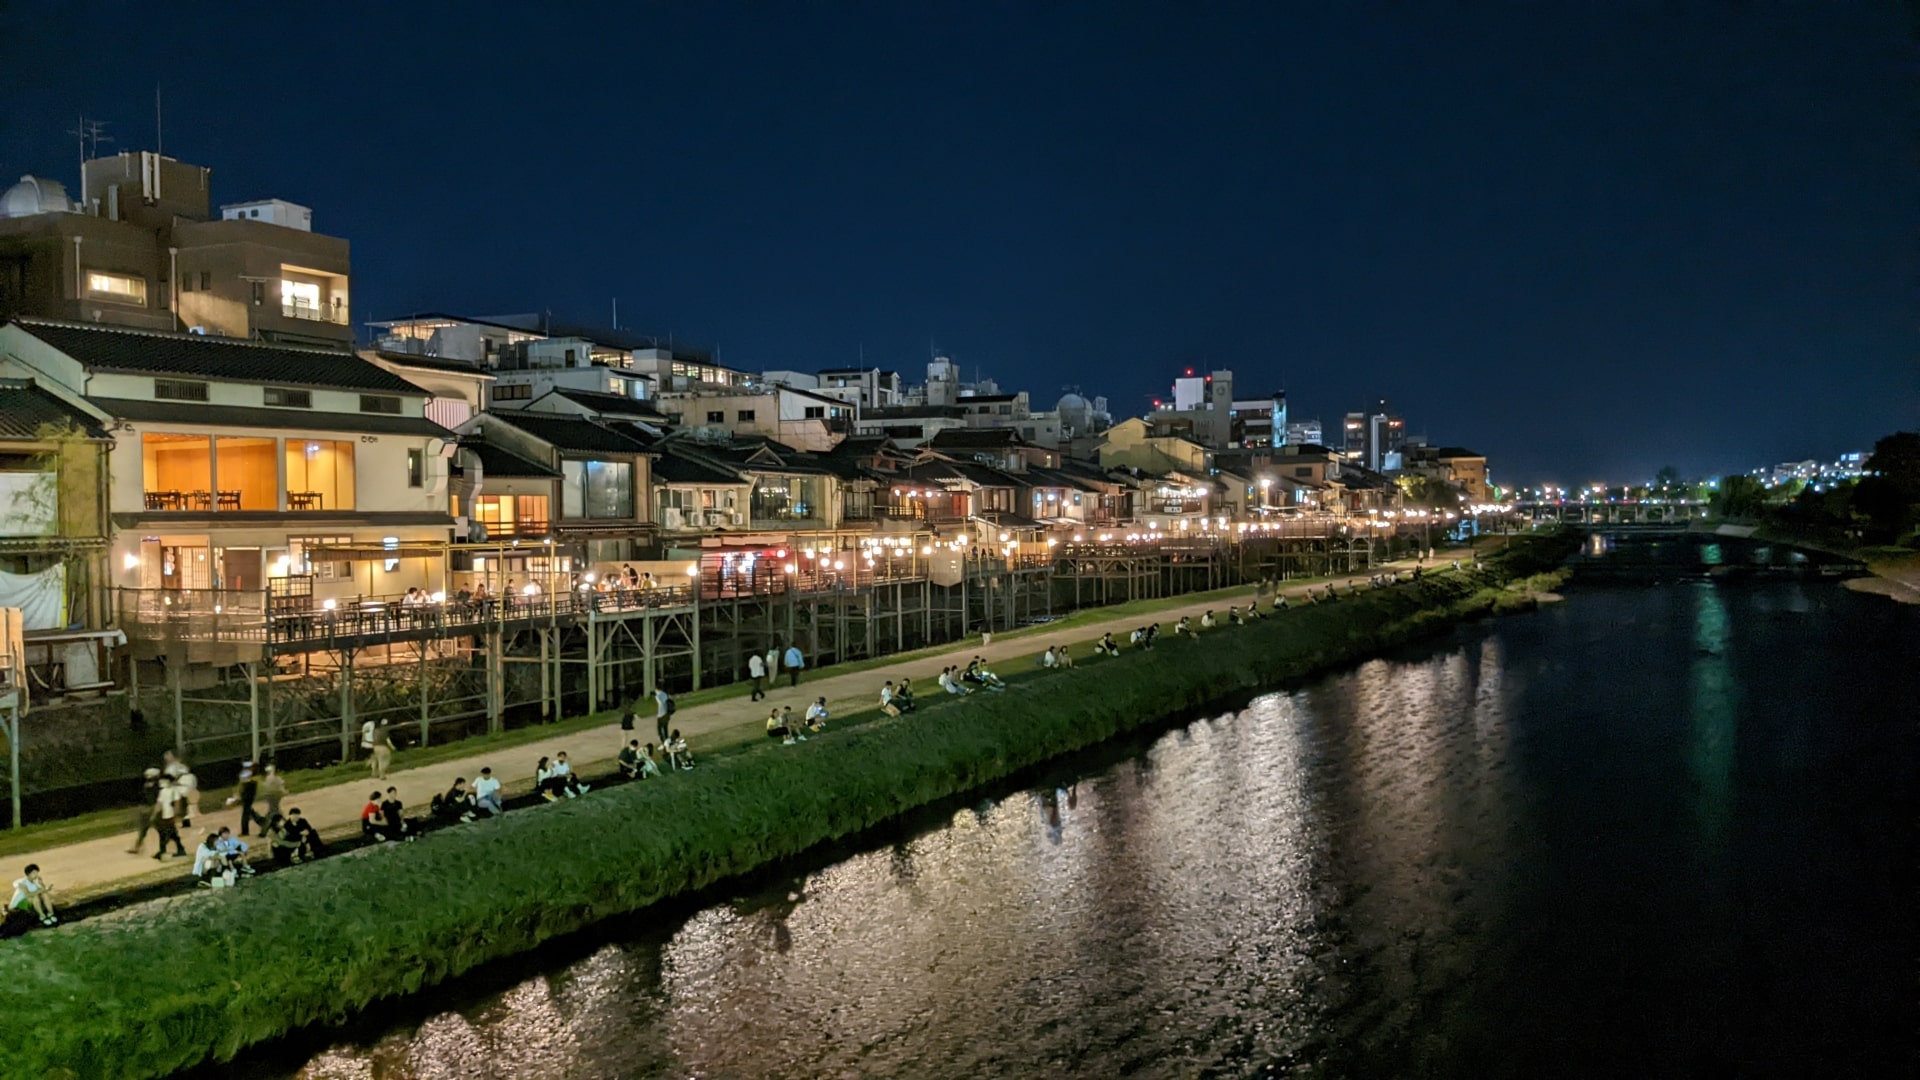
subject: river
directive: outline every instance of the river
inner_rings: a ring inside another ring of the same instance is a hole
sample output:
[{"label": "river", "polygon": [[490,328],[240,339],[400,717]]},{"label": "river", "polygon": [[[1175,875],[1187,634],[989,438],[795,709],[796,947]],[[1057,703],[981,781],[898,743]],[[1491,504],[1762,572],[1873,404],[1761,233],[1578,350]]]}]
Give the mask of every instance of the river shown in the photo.
[{"label": "river", "polygon": [[[673,1077],[949,1077],[1907,1075],[1916,1064],[1916,672],[1920,672],[1920,611],[1817,582],[1691,583],[1647,587],[1574,587],[1568,603],[1463,628],[1449,637],[1082,759],[973,804],[953,806],[819,859],[500,967],[343,1030],[281,1046],[218,1072],[315,1080]],[[591,840],[554,858],[592,858]]]}]

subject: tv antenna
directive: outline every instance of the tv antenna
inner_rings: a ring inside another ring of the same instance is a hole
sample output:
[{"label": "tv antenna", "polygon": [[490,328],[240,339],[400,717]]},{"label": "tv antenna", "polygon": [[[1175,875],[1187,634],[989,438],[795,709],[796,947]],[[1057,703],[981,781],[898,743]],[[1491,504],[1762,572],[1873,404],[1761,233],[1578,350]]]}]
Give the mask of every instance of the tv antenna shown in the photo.
[{"label": "tv antenna", "polygon": [[108,122],[87,119],[83,114],[78,116],[77,127],[65,133],[78,139],[81,163],[80,198],[85,199],[85,184],[84,167],[86,162],[97,156],[100,143],[114,141],[113,137],[103,133]]}]

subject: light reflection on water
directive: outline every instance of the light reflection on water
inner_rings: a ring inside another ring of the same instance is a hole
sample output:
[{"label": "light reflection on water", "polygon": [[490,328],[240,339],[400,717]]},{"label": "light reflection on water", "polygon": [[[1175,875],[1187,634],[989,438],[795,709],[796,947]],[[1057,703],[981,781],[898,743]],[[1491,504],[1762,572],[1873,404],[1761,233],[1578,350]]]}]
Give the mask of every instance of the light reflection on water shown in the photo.
[{"label": "light reflection on water", "polygon": [[[1641,1073],[1692,1052],[1703,1076],[1738,1067],[1740,1042],[1806,1022],[1794,980],[1738,923],[1760,903],[1736,888],[1772,864],[1771,820],[1817,831],[1820,804],[1756,802],[1784,789],[1776,776],[1741,790],[1756,761],[1792,773],[1806,761],[1747,743],[1740,684],[1765,669],[1790,696],[1796,676],[1773,653],[1796,656],[1815,685],[1864,655],[1742,633],[1762,619],[1833,620],[1832,598],[1760,590],[1728,601],[1706,586],[1645,595],[1600,593],[1533,617],[1506,620],[1416,657],[1382,661],[1169,733],[1133,757],[1080,777],[961,809],[938,827],[653,928],[644,913],[619,941],[502,993],[315,1057],[295,1074],[303,1080],[430,1080],[461,1078],[1365,1075],[1519,1076],[1582,1071],[1628,1046]],[[1737,998],[1756,964],[1764,1002],[1714,1001],[1753,1015],[1720,1024],[1704,1049],[1687,1046],[1703,989]],[[1783,747],[1833,740],[1832,731],[1781,714],[1770,706]],[[1893,626],[1895,652],[1913,644],[1912,619]],[[1863,687],[1856,715],[1889,688]],[[1912,733],[1888,749],[1912,763]],[[1911,805],[1911,780],[1888,805]]]}]

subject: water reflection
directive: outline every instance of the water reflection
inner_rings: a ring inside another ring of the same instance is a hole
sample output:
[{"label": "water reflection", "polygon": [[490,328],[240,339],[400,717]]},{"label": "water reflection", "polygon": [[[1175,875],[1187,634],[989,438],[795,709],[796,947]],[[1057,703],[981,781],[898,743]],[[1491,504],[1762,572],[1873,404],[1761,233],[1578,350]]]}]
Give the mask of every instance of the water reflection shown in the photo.
[{"label": "water reflection", "polygon": [[[1703,586],[1595,596],[1474,631],[1417,656],[1381,661],[1171,732],[1131,759],[955,811],[935,829],[756,889],[652,931],[644,914],[626,938],[505,992],[306,1061],[301,1080],[517,1078],[1348,1075],[1533,1076],[1565,1073],[1569,1060],[1612,1075],[1735,1075],[1755,1044],[1787,1071],[1863,1076],[1879,1058],[1848,1030],[1904,1030],[1870,992],[1877,978],[1904,989],[1915,933],[1897,904],[1861,914],[1858,897],[1901,895],[1876,873],[1912,864],[1893,829],[1861,838],[1858,820],[1911,821],[1913,733],[1887,680],[1917,640],[1911,620],[1876,627],[1867,647],[1837,645],[1838,589],[1810,601],[1802,585],[1734,594]],[[1843,813],[1812,769],[1854,759],[1889,763],[1880,786],[1850,789]],[[1781,700],[1741,692],[1760,670],[1784,685]],[[1744,923],[1770,904],[1781,909],[1757,936]],[[1808,701],[1807,683],[1833,686],[1826,700]],[[1859,857],[1860,845],[1888,836],[1886,850]],[[1867,739],[1866,747],[1834,752],[1835,739]]]}]

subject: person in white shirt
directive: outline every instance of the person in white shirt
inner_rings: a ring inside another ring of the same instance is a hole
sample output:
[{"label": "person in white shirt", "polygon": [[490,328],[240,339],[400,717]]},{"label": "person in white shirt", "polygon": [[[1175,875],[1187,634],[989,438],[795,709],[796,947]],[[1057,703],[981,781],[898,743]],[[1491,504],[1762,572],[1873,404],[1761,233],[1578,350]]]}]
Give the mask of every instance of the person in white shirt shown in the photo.
[{"label": "person in white shirt", "polygon": [[1200,627],[1203,629],[1211,629],[1216,625],[1212,611],[1209,609],[1204,611],[1200,621]]},{"label": "person in white shirt", "polygon": [[887,680],[880,691],[880,704],[882,712],[889,716],[898,717],[901,713],[901,709],[894,703],[895,693],[893,681]]},{"label": "person in white shirt", "polygon": [[505,811],[500,795],[501,783],[492,773],[490,767],[483,767],[473,786],[476,807],[496,817]]},{"label": "person in white shirt", "polygon": [[222,887],[234,885],[238,874],[231,868],[227,856],[218,849],[216,835],[208,830],[196,852],[191,873],[203,887]]},{"label": "person in white shirt", "polygon": [[13,883],[13,894],[8,906],[8,912],[21,911],[33,916],[37,916],[43,925],[51,926],[57,924],[57,918],[50,900],[51,888],[45,883],[38,864],[28,864],[24,870],[24,876]]},{"label": "person in white shirt", "polygon": [[952,695],[959,696],[966,696],[972,692],[953,677],[953,667],[943,669],[939,677],[939,684],[943,690]]},{"label": "person in white shirt", "polygon": [[1053,669],[1056,665],[1056,660],[1053,647],[1049,647],[1042,655],[1039,662],[1042,667],[1048,669]]},{"label": "person in white shirt", "polygon": [[808,706],[804,716],[805,725],[808,731],[816,734],[824,730],[829,714],[825,697],[819,697],[814,703]]},{"label": "person in white shirt", "polygon": [[750,700],[757,701],[765,697],[765,693],[767,670],[766,661],[760,654],[756,653],[748,658],[748,672],[752,682],[752,690]]}]

